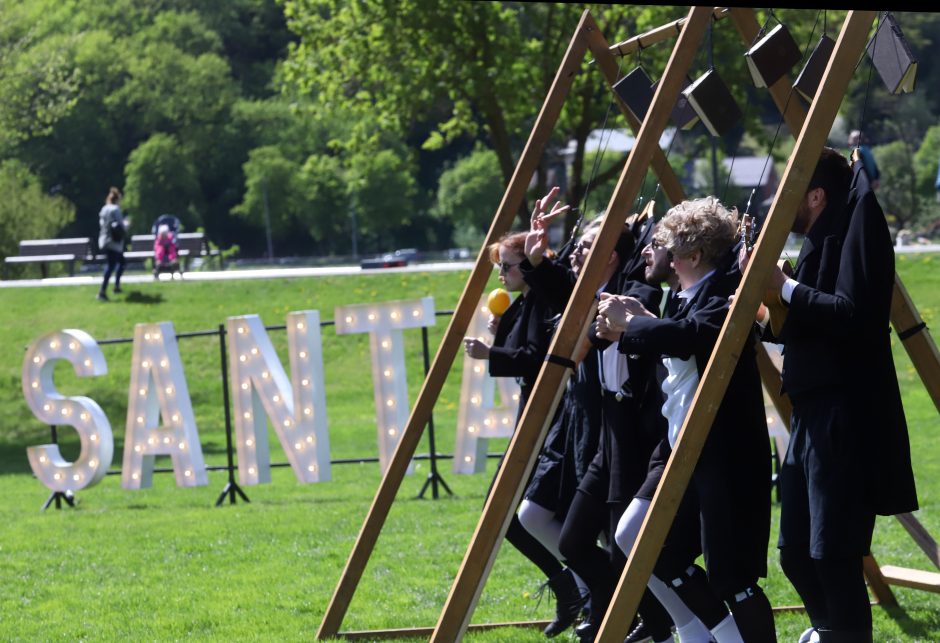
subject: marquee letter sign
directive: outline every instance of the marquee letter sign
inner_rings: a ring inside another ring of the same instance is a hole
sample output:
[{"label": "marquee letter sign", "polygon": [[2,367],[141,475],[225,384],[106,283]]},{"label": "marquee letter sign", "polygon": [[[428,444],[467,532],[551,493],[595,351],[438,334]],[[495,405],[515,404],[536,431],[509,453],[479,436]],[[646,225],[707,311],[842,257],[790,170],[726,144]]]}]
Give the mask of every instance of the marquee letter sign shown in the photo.
[{"label": "marquee letter sign", "polygon": [[[369,333],[372,359],[372,374],[377,422],[380,468],[385,471],[409,417],[409,409],[404,351],[403,329],[433,326],[435,321],[433,297],[425,297],[421,299],[337,307],[335,311],[336,334]],[[408,473],[412,473],[413,467],[410,463]]]},{"label": "marquee letter sign", "polygon": [[113,438],[110,425],[101,407],[88,397],[67,397],[58,393],[53,382],[54,365],[58,360],[70,361],[78,377],[93,377],[107,374],[107,367],[103,354],[93,338],[82,330],[68,329],[45,335],[34,342],[27,350],[22,370],[22,389],[28,405],[38,420],[50,425],[67,425],[75,428],[80,438],[80,453],[77,460],[71,463],[64,460],[56,443],[30,447],[26,451],[32,470],[39,480],[52,491],[62,492],[78,490],[98,483],[106,474],[113,458]]},{"label": "marquee letter sign", "polygon": [[267,426],[269,417],[298,481],[304,482],[327,481],[331,476],[319,313],[315,311],[291,312],[286,316],[292,379],[288,378],[258,315],[231,317],[227,320],[231,382],[234,404],[239,477],[242,484],[251,485],[271,481]]},{"label": "marquee letter sign", "polygon": [[[515,379],[506,377],[494,378],[489,375],[486,360],[474,359],[464,355],[461,390],[453,465],[453,472],[469,474],[485,471],[488,440],[492,438],[511,437],[515,426],[520,391]],[[468,336],[492,337],[486,327],[490,313],[486,306],[484,297],[468,329]],[[494,399],[498,382],[502,404],[497,406]]]},{"label": "marquee letter sign", "polygon": [[171,322],[137,324],[135,328],[122,473],[122,486],[126,489],[139,489],[151,486],[155,455],[167,455],[171,457],[177,485],[183,487],[191,487],[208,483],[206,470],[191,402],[181,360],[174,328]]}]

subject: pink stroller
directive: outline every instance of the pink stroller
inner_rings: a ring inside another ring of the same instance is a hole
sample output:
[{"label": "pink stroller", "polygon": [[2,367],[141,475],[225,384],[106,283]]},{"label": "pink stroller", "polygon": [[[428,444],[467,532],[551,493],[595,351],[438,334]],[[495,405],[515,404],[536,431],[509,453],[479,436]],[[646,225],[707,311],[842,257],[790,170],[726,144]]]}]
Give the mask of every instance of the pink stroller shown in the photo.
[{"label": "pink stroller", "polygon": [[152,230],[155,236],[154,245],[154,257],[153,272],[154,278],[159,278],[160,273],[167,272],[171,274],[175,272],[182,274],[178,258],[178,242],[177,237],[181,222],[174,216],[165,214],[160,216],[155,223]]}]

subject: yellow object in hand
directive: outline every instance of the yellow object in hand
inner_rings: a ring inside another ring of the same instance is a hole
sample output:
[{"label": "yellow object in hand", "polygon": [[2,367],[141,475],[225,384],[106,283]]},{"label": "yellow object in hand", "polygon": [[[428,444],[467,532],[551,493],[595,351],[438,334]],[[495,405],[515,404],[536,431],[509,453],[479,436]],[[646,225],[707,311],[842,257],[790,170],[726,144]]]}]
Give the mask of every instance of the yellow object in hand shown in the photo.
[{"label": "yellow object in hand", "polygon": [[504,313],[511,303],[509,292],[502,288],[497,288],[489,293],[487,301],[487,307],[493,315],[500,316]]}]

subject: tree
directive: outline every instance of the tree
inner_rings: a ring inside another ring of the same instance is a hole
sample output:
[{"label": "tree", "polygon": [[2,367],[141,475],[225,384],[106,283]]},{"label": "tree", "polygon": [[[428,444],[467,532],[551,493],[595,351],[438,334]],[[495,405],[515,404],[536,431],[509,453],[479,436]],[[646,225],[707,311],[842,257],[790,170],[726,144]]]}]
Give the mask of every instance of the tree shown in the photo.
[{"label": "tree", "polygon": [[131,153],[125,171],[126,176],[124,205],[127,212],[132,214],[132,229],[139,232],[149,232],[151,224],[161,213],[177,214],[186,230],[194,230],[202,225],[201,213],[204,206],[198,180],[198,174],[191,158],[175,136],[164,134],[154,134]]},{"label": "tree", "polygon": [[[412,0],[395,3],[372,0],[347,4],[338,0],[284,0],[288,25],[301,39],[291,47],[285,70],[286,92],[312,98],[317,106],[341,106],[356,124],[378,123],[379,129],[403,137],[418,123],[435,123],[422,145],[424,149],[436,149],[465,137],[477,138],[482,132],[496,156],[504,184],[510,179],[520,147],[532,126],[542,97],[546,95],[582,9],[572,5],[509,3],[467,3],[454,0],[430,4]],[[576,143],[568,200],[577,203],[586,188],[583,173],[584,144],[590,131],[600,123],[610,103],[610,93],[600,75],[586,60],[571,92],[546,158],[540,166],[536,190],[543,189],[551,162],[572,137]],[[612,39],[667,16],[680,16],[682,9],[603,6],[595,11],[604,33]],[[374,139],[355,126],[346,146],[355,147]],[[616,169],[603,176],[589,178],[601,182],[618,176]],[[374,53],[379,46],[383,53],[381,65],[376,64]]]},{"label": "tree", "polygon": [[4,195],[0,203],[0,256],[5,257],[18,254],[18,242],[27,239],[39,239],[55,237],[75,216],[74,206],[61,196],[44,194],[39,179],[22,162],[10,159],[0,162],[0,194]]},{"label": "tree", "polygon": [[462,239],[472,239],[475,245],[479,245],[483,239],[502,196],[504,189],[497,157],[493,151],[480,147],[468,156],[461,159],[441,174],[433,214],[438,218],[450,221],[459,232]]}]

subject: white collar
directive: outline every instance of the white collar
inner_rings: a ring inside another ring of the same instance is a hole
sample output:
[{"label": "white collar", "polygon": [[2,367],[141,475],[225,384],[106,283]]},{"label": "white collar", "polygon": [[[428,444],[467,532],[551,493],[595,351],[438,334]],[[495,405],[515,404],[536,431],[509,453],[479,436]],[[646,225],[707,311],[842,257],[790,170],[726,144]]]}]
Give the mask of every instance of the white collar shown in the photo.
[{"label": "white collar", "polygon": [[676,296],[683,299],[692,299],[702,287],[705,281],[713,275],[716,271],[716,269],[712,269],[691,286],[679,291]]}]

